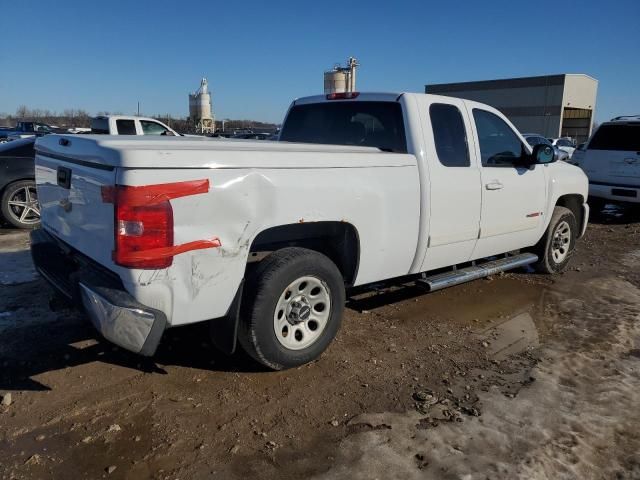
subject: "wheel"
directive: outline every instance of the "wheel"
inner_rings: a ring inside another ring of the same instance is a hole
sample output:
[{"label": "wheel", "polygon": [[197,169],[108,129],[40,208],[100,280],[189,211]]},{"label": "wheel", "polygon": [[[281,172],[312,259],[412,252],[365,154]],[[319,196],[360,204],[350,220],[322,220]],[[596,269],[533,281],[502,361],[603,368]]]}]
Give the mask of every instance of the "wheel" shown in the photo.
[{"label": "wheel", "polygon": [[299,366],[319,357],[332,341],[340,327],[345,301],[345,293],[343,277],[335,264],[323,254],[303,248],[284,248],[273,253],[263,260],[248,277],[241,309],[238,339],[244,350],[258,362],[274,370],[279,370]]},{"label": "wheel", "polygon": [[15,227],[20,228],[32,228],[40,224],[40,209],[37,197],[36,183],[30,179],[13,183],[6,187],[2,196],[0,209],[5,220]]},{"label": "wheel", "polygon": [[578,228],[576,219],[572,211],[567,208],[557,206],[554,210],[547,230],[538,244],[534,249],[539,258],[538,262],[533,267],[538,271],[542,273],[552,274],[561,272],[566,269],[574,250]]}]

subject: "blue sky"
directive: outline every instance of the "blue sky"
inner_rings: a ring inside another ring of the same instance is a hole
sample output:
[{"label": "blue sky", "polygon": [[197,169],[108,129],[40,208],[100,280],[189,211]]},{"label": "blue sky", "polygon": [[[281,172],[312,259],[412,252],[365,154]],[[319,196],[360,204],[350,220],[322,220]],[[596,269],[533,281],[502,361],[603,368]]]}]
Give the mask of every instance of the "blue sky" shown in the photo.
[{"label": "blue sky", "polygon": [[91,0],[65,1],[0,0],[0,112],[14,112],[19,105],[60,111],[66,108],[83,108],[94,114],[99,111],[134,113],[139,100],[142,113],[186,116],[188,108],[187,92],[197,89],[201,76],[207,76],[213,92],[213,105],[217,118],[245,118],[279,122],[292,98],[322,92],[322,72],[351,55],[359,58],[358,90],[423,92],[425,83],[452,82],[561,73],[586,73],[600,80],[596,117],[600,121],[622,114],[640,114],[640,0],[594,1],[501,1],[467,2],[391,1],[309,2],[303,0],[262,2],[247,0],[237,2],[140,0],[97,2]]}]

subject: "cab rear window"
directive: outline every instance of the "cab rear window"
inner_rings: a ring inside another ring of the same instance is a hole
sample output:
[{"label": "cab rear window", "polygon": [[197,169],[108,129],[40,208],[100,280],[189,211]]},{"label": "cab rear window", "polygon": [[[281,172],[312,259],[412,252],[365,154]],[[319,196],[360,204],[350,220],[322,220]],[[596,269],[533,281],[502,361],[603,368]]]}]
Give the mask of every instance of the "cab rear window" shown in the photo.
[{"label": "cab rear window", "polygon": [[91,134],[109,134],[109,128],[108,119],[104,118],[95,118],[91,120]]},{"label": "cab rear window", "polygon": [[293,106],[288,115],[280,135],[280,141],[325,144],[374,147],[391,152],[406,153],[407,149],[402,109],[400,103],[390,102],[374,102],[355,101],[351,102],[334,102],[300,105]]},{"label": "cab rear window", "polygon": [[602,125],[596,132],[588,145],[588,150],[634,151],[640,151],[640,123],[636,125],[623,124],[619,125],[614,124],[606,125]]}]

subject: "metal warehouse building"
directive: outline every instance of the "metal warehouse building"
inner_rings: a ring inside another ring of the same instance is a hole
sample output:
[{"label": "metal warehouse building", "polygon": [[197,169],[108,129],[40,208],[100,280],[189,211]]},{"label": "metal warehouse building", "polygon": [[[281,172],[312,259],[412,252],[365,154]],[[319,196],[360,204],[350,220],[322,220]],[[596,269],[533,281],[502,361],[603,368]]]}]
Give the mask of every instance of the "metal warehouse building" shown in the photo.
[{"label": "metal warehouse building", "polygon": [[591,133],[594,117],[598,80],[584,74],[560,74],[555,75],[456,83],[425,85],[425,93],[444,95],[478,101],[495,107],[508,117],[521,132],[530,133],[539,133],[548,138],[571,137],[578,143],[586,141]]}]

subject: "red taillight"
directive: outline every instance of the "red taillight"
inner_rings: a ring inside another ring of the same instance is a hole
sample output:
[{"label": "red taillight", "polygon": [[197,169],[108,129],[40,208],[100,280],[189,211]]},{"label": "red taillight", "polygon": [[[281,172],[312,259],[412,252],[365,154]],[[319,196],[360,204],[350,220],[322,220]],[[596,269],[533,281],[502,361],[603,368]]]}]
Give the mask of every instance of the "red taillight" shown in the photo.
[{"label": "red taillight", "polygon": [[[113,256],[115,263],[124,267],[146,269],[160,269],[170,267],[174,256],[153,255],[154,251],[159,253],[159,249],[163,249],[173,246],[173,212],[170,202],[165,200],[157,204],[142,206],[131,206],[126,203],[118,201],[118,194],[115,204],[115,250]],[[119,187],[117,191],[121,191],[129,187]]]},{"label": "red taillight", "polygon": [[326,97],[327,100],[350,99],[354,99],[358,97],[359,96],[359,92],[339,92],[335,93],[327,94]]},{"label": "red taillight", "polygon": [[200,180],[141,186],[102,186],[102,198],[104,202],[114,204],[115,249],[113,253],[113,259],[116,264],[129,268],[150,269],[162,269],[171,266],[174,256],[192,250],[221,247],[218,237],[206,240],[197,240],[174,246],[174,229],[173,212],[170,199],[205,193],[209,191],[209,180]]}]

